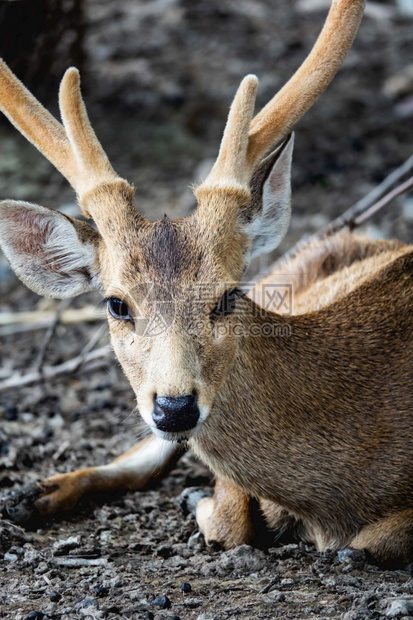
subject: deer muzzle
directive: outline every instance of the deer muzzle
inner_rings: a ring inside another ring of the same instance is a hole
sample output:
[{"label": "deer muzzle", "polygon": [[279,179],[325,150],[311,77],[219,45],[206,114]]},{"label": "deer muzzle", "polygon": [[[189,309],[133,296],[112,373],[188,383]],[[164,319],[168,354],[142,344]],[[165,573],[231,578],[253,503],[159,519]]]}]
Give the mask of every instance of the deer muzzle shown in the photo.
[{"label": "deer muzzle", "polygon": [[195,393],[178,397],[158,396],[154,398],[154,408],[152,417],[157,430],[167,433],[181,433],[189,431],[195,428],[200,417],[200,411],[198,405],[198,399]]}]

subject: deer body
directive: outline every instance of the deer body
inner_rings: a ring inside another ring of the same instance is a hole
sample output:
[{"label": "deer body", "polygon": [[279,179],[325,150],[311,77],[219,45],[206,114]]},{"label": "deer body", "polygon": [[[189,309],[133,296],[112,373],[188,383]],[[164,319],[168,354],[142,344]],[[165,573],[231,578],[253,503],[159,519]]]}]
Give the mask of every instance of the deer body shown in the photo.
[{"label": "deer body", "polygon": [[[35,292],[63,299],[97,287],[106,297],[112,344],[135,393],[140,414],[157,437],[170,443],[167,450],[159,450],[161,469],[165,469],[178,450],[176,442],[186,440],[218,476],[214,499],[198,502],[197,519],[208,540],[216,539],[228,547],[252,538],[248,497],[257,497],[270,526],[279,530],[292,523],[321,550],[349,545],[366,549],[381,560],[405,560],[413,557],[412,418],[413,323],[412,316],[413,248],[396,242],[374,242],[338,235],[308,248],[284,266],[284,276],[296,286],[296,315],[282,317],[261,308],[238,289],[249,260],[276,247],[287,230],[290,213],[290,179],[293,139],[291,135],[274,151],[266,155],[284,137],[332,80],[353,40],[364,9],[364,0],[334,0],[325,26],[311,53],[285,87],[253,118],[257,80],[253,75],[243,79],[232,104],[217,160],[205,181],[196,189],[197,211],[184,220],[150,222],[133,207],[133,187],[115,174],[90,125],[81,95],[77,70],[67,70],[60,87],[61,126],[0,61],[0,106],[16,127],[46,155],[74,186],[83,214],[94,219],[98,230],[44,207],[13,201],[0,202],[0,244],[18,276]],[[152,442],[145,442],[107,466],[46,479],[43,494],[36,503],[44,513],[72,505],[83,491],[120,486],[139,489],[149,478],[157,453]],[[155,334],[151,326],[161,317],[166,328]]]},{"label": "deer body", "polygon": [[[287,323],[291,336],[271,338],[248,337],[241,339],[234,365],[219,395],[218,402],[199,432],[190,442],[191,447],[220,477],[237,485],[248,495],[264,500],[263,511],[270,525],[279,530],[280,524],[272,518],[273,502],[284,509],[283,517],[301,523],[301,531],[322,550],[347,546],[363,526],[411,507],[413,495],[412,423],[413,393],[409,379],[413,366],[413,323],[408,315],[413,299],[413,248],[405,246],[382,254],[385,264],[349,294],[319,310],[290,317],[275,316],[271,313],[259,313],[264,324]],[[310,307],[314,302],[311,287],[306,296]],[[360,272],[364,263],[357,263],[353,266]],[[384,302],[379,306],[377,296]]]}]

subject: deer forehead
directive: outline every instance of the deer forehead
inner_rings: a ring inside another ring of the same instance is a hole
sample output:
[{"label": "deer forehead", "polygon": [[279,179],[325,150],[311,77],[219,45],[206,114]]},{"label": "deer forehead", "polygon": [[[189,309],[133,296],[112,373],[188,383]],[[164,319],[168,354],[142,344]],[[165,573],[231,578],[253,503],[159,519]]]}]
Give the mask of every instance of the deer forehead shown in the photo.
[{"label": "deer forehead", "polygon": [[149,291],[165,297],[172,296],[178,291],[185,292],[185,298],[191,292],[196,295],[198,288],[202,289],[206,286],[219,290],[229,283],[236,282],[241,273],[243,249],[242,239],[235,232],[229,237],[223,237],[222,232],[215,226],[209,226],[192,216],[182,220],[170,220],[166,215],[162,220],[155,222],[146,222],[141,226],[129,228],[127,234],[114,240],[103,237],[102,264],[106,292],[123,292],[133,299],[136,295],[148,297]]}]

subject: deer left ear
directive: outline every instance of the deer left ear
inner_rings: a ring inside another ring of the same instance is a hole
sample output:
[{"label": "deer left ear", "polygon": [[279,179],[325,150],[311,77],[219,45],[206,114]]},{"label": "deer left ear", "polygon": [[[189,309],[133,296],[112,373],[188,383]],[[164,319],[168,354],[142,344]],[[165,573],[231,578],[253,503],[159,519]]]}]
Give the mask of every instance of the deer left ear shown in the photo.
[{"label": "deer left ear", "polygon": [[64,298],[71,297],[95,288],[100,288],[98,251],[100,242],[100,234],[88,224],[51,209],[29,203],[8,200],[0,202],[0,246],[17,276],[32,290],[38,294],[54,298]]},{"label": "deer left ear", "polygon": [[263,160],[253,175],[251,182],[251,190],[252,198],[250,204],[241,212],[241,223],[250,240],[249,260],[271,251],[277,247],[285,235],[289,225],[291,212],[291,166],[294,141],[294,134],[291,134],[280,147],[275,150]]}]

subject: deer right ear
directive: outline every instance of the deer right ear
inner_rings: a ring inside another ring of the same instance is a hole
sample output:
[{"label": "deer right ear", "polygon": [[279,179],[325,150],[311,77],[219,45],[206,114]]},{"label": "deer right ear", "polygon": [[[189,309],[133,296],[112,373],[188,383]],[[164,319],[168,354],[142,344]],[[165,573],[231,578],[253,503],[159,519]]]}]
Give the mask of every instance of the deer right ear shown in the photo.
[{"label": "deer right ear", "polygon": [[98,273],[98,250],[100,239],[99,233],[87,223],[76,220],[51,209],[28,203],[8,200],[0,202],[0,246],[14,271],[24,284],[39,295],[57,298],[65,298],[74,296],[91,289],[100,288]]},{"label": "deer right ear", "polygon": [[275,150],[263,160],[256,170],[251,181],[251,202],[241,214],[243,228],[249,237],[251,245],[249,255],[250,260],[260,255],[274,250],[282,240],[287,231],[290,220],[291,208],[291,167],[294,142],[294,134],[291,134],[280,147]]}]

